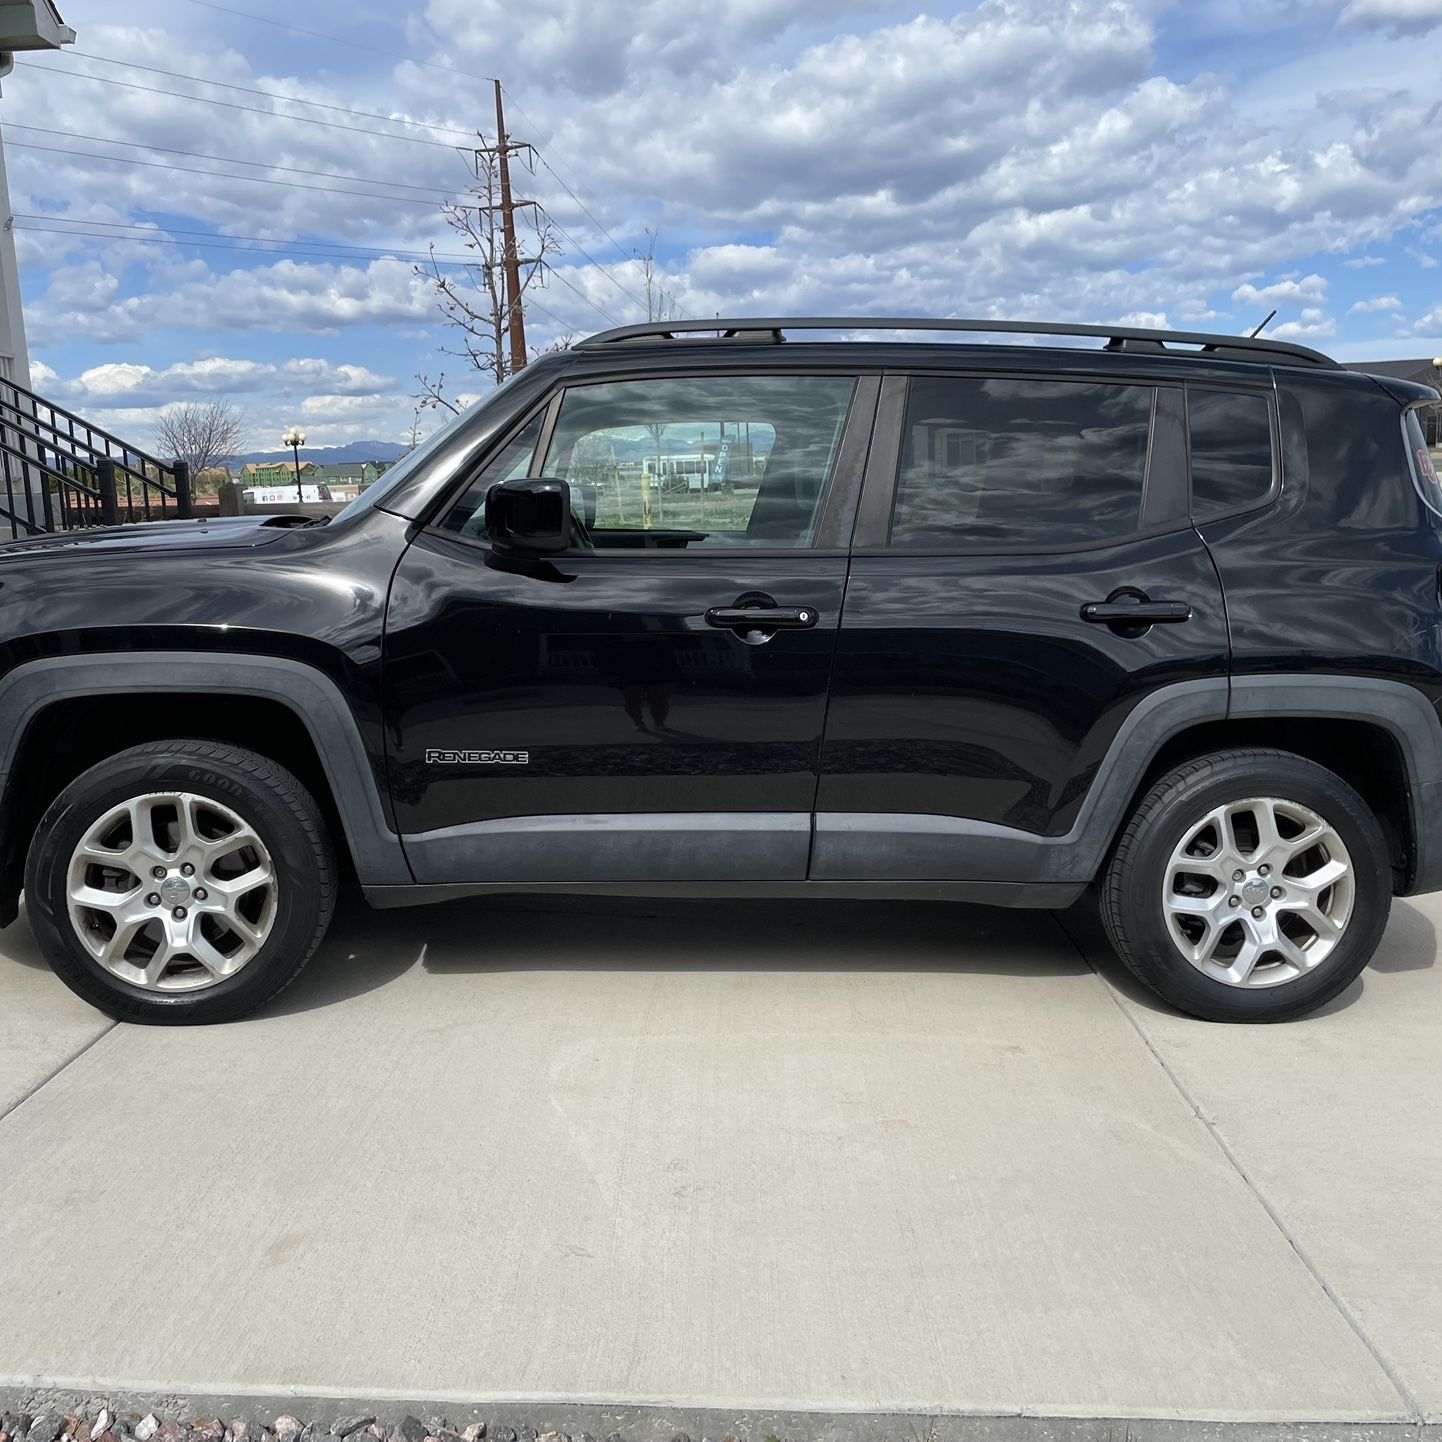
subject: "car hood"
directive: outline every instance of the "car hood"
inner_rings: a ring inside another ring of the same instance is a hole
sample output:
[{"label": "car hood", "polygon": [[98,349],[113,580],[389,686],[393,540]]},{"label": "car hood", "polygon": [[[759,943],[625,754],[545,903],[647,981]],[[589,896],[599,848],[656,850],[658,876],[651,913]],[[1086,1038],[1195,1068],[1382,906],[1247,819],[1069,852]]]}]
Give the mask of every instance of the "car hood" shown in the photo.
[{"label": "car hood", "polygon": [[250,516],[139,523],[44,534],[0,545],[0,560],[22,559],[28,556],[52,557],[66,549],[84,554],[127,551],[172,554],[179,550],[196,550],[252,548],[274,543],[307,521],[302,517],[290,515]]}]

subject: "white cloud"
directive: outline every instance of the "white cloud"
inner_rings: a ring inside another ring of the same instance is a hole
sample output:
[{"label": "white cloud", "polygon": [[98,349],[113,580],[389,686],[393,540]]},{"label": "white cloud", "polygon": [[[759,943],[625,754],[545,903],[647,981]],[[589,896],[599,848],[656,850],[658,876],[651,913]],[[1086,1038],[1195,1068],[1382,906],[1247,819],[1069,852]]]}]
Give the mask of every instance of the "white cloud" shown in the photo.
[{"label": "white cloud", "polygon": [[1347,268],[1358,269],[1378,267],[1386,264],[1385,258],[1376,256],[1367,255],[1345,259],[1343,263]]},{"label": "white cloud", "polygon": [[1290,321],[1276,327],[1270,334],[1280,339],[1301,339],[1330,337],[1335,334],[1335,321],[1316,306],[1302,309],[1298,320]]},{"label": "white cloud", "polygon": [[1403,308],[1401,300],[1395,295],[1389,294],[1357,301],[1349,307],[1348,314],[1362,314],[1399,311]]},{"label": "white cloud", "polygon": [[1442,25],[1442,0],[1348,0],[1339,18],[1339,24],[1384,30],[1394,35],[1421,36]]},{"label": "white cloud", "polygon": [[1299,304],[1323,301],[1329,284],[1325,278],[1314,273],[1300,279],[1284,279],[1259,288],[1248,282],[1236,288],[1232,293],[1233,301],[1244,306]]},{"label": "white cloud", "polygon": [[209,356],[193,362],[179,362],[159,370],[136,362],[107,363],[87,369],[68,382],[43,362],[32,364],[32,375],[38,388],[54,398],[74,403],[114,407],[121,402],[162,404],[197,396],[242,395],[261,392],[279,395],[301,395],[316,386],[327,386],[342,398],[372,397],[393,387],[393,380],[362,367],[313,359],[299,359],[277,363]]}]

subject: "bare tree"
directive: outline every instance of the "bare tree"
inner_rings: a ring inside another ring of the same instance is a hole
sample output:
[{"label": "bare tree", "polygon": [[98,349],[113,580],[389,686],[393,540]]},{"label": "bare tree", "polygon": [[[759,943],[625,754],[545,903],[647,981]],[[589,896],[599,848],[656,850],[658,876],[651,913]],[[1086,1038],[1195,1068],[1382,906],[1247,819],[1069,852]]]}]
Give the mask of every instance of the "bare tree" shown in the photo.
[{"label": "bare tree", "polygon": [[648,226],[644,231],[648,243],[645,253],[636,252],[636,257],[642,272],[648,321],[680,319],[680,308],[675,294],[664,285],[664,272],[659,269],[655,260],[655,251],[660,231]]},{"label": "bare tree", "polygon": [[[439,310],[452,327],[452,344],[442,347],[442,353],[461,358],[497,386],[509,377],[512,368],[506,341],[510,315],[504,279],[504,237],[497,156],[493,153],[473,152],[474,178],[468,204],[446,203],[441,207],[447,222],[476,260],[459,269],[442,264],[432,255],[428,263],[415,265],[415,274],[431,282]],[[528,252],[522,271],[520,300],[541,275],[546,260],[561,250],[553,228],[538,205],[529,207],[530,224],[524,247],[518,237],[517,247]],[[420,375],[421,391],[417,398],[424,408],[440,407],[454,412],[457,408],[443,393],[444,376],[434,381]]]},{"label": "bare tree", "polygon": [[[660,231],[648,226],[645,230],[647,245],[645,253],[635,252],[641,270],[648,321],[679,319],[680,311],[676,296],[664,285],[664,273],[656,264],[655,253]],[[660,489],[663,508],[665,491],[662,446],[667,425],[654,422],[644,426],[652,440],[656,464],[654,482]],[[652,493],[652,479],[643,469],[640,479],[643,529],[651,529],[657,508]]]},{"label": "bare tree", "polygon": [[226,460],[244,449],[247,424],[244,414],[223,398],[214,401],[176,404],[166,408],[156,421],[154,430],[156,447],[160,454],[170,460],[187,462],[193,478],[212,465]]}]

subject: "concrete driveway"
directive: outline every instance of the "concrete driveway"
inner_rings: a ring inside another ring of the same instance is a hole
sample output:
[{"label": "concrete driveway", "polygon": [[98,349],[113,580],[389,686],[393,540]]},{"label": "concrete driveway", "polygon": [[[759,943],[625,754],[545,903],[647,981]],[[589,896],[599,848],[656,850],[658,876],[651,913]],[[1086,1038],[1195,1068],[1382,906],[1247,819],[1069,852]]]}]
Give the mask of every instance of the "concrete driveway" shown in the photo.
[{"label": "concrete driveway", "polygon": [[1275,1028],[1209,1026],[1168,1013],[1116,974],[1086,919],[922,904],[483,902],[378,914],[351,900],[307,975],[268,1014],[232,1027],[175,1031],[109,1025],[71,997],[41,966],[23,921],[0,940],[0,1398],[52,1388],[89,1396],[414,1399],[547,1409],[558,1418],[637,1406],[672,1425],[763,1435],[777,1417],[899,1415],[1293,1422],[1413,1424],[1442,1420],[1442,974],[1434,965],[1439,900],[1398,903],[1381,953],[1363,981],[1314,1019]]}]

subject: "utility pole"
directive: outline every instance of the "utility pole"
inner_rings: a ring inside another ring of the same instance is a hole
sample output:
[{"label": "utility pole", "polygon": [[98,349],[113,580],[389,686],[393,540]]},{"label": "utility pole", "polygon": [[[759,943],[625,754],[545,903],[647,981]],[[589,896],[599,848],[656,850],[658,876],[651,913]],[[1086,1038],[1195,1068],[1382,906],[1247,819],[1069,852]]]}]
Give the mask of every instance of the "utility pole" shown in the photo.
[{"label": "utility pole", "polygon": [[497,123],[497,150],[503,229],[503,255],[512,375],[524,368],[527,360],[521,292],[520,265],[517,252],[514,219],[514,205],[509,174],[509,155],[512,148],[505,127],[501,84],[498,78],[494,83]]}]

